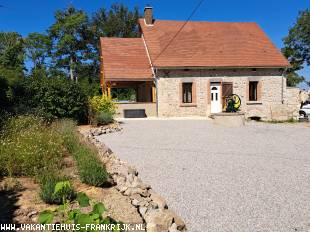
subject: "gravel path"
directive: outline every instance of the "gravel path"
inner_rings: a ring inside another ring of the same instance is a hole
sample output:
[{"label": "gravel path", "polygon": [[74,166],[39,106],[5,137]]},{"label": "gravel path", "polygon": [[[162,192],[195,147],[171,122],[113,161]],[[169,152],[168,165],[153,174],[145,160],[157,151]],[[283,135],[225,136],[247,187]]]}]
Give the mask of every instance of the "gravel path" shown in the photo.
[{"label": "gravel path", "polygon": [[256,123],[250,123],[246,127],[234,128],[226,128],[213,125],[208,120],[129,120],[123,123],[124,132],[99,137],[121,158],[137,167],[144,182],[151,184],[154,189],[166,198],[170,207],[185,219],[190,232],[206,231],[219,232],[229,231],[236,232],[310,231],[310,126]]}]

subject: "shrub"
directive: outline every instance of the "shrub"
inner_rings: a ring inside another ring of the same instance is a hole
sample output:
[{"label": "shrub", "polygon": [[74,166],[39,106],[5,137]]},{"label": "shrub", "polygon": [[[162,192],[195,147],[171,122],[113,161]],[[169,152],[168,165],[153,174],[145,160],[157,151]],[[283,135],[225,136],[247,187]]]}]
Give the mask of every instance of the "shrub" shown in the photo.
[{"label": "shrub", "polygon": [[[66,180],[68,179],[64,177],[61,177],[52,172],[44,172],[44,173],[40,175],[39,179],[41,191],[40,194],[41,199],[46,203],[51,204],[62,204],[64,200],[72,200],[75,198],[76,194],[70,183]],[[62,191],[55,191],[55,186],[56,188],[57,183],[69,183],[62,186]]]},{"label": "shrub", "polygon": [[[88,153],[86,152],[84,157],[80,157],[77,161],[78,161],[78,166],[80,178],[82,182],[93,186],[101,186],[106,182],[108,178],[108,174],[106,170],[102,166],[101,162],[94,157],[95,154]],[[85,159],[86,156],[90,156],[86,158]]]},{"label": "shrub", "polygon": [[94,114],[94,118],[92,120],[91,124],[94,125],[106,125],[112,122],[113,122],[114,118],[114,114],[110,112],[98,112]]},{"label": "shrub", "polygon": [[103,96],[95,96],[89,99],[89,115],[90,123],[93,125],[104,125],[109,123],[112,122],[114,117],[116,113],[116,105],[113,101],[112,98],[106,95],[101,95]]},{"label": "shrub", "polygon": [[[117,221],[110,217],[103,217],[103,213],[107,211],[104,205],[100,202],[96,203],[97,202],[92,202],[86,194],[80,191],[77,195],[78,208],[71,209],[69,202],[67,201],[62,204],[57,209],[53,211],[47,210],[40,212],[38,220],[40,224],[52,224],[56,217],[57,221],[63,224],[78,224],[82,227],[80,231],[97,231],[95,228],[85,229],[86,225],[88,224],[99,225],[97,224],[104,225],[111,224],[115,225],[113,231],[124,231],[123,226],[123,222]],[[62,188],[66,186],[62,183],[56,183],[61,188],[55,188],[55,192],[62,191]]]},{"label": "shrub", "polygon": [[59,133],[51,126],[45,125],[41,119],[33,116],[21,116],[10,118],[4,126],[3,133],[0,143],[0,161],[1,165],[0,170],[0,175],[19,176],[34,176],[41,170],[55,170],[60,168],[63,154],[62,139],[59,137]]},{"label": "shrub", "polygon": [[87,121],[87,97],[79,85],[71,81],[64,78],[43,78],[39,79],[35,78],[27,78],[18,86],[16,91],[17,95],[17,105],[14,110],[18,113],[25,113],[24,111],[28,109],[40,112],[40,114],[49,119],[54,118],[72,118],[82,123]]}]

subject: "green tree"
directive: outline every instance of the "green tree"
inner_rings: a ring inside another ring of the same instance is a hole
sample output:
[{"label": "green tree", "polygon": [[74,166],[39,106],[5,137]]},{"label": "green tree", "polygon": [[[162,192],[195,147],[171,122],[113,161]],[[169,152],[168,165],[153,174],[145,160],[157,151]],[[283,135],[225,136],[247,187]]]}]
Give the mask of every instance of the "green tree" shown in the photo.
[{"label": "green tree", "polygon": [[26,39],[25,40],[26,55],[33,65],[33,67],[31,71],[31,76],[36,77],[46,77],[47,75],[46,64],[46,60],[48,59],[51,49],[51,39],[47,35],[39,33],[30,33]]},{"label": "green tree", "polygon": [[3,78],[7,79],[8,83],[11,84],[19,80],[23,77],[24,65],[24,45],[22,37],[18,33],[14,32],[0,32],[0,74]]},{"label": "green tree", "polygon": [[292,28],[290,28],[288,36],[283,39],[285,47],[282,50],[283,54],[287,57],[290,62],[292,66],[288,71],[287,82],[288,86],[295,86],[301,82],[304,81],[304,77],[297,74],[297,71],[301,70],[305,64],[310,66],[310,10],[308,9],[300,12],[296,22]]},{"label": "green tree", "polygon": [[92,37],[92,44],[94,49],[95,55],[95,60],[99,61],[100,37],[123,37],[127,38],[134,37],[139,37],[138,20],[140,16],[137,6],[132,12],[127,7],[122,4],[113,4],[110,10],[106,10],[105,8],[101,8],[93,14],[90,25],[91,25]]},{"label": "green tree", "polygon": [[68,8],[63,11],[56,11],[55,16],[56,21],[48,30],[49,34],[52,39],[52,53],[53,63],[56,68],[60,69],[65,70],[69,73],[71,80],[78,81],[78,76],[76,72],[78,68],[83,62],[87,62],[87,55],[85,55],[89,52],[88,43],[89,36],[88,23],[88,19],[87,15],[84,11],[75,9],[73,6],[69,6]]},{"label": "green tree", "polygon": [[22,37],[18,33],[14,32],[0,32],[0,90],[1,94],[0,99],[0,105],[2,109],[9,107],[13,101],[14,97],[14,92],[13,90],[14,86],[22,80],[24,76],[24,69],[25,71],[24,62],[24,45]]}]

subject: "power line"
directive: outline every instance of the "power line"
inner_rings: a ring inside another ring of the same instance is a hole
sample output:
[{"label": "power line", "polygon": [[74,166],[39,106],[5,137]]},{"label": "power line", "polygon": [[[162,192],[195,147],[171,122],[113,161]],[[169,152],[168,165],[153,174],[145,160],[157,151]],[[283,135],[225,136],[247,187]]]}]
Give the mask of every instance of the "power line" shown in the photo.
[{"label": "power line", "polygon": [[183,29],[188,23],[189,21],[199,8],[202,4],[204,1],[205,0],[200,0],[200,1],[196,7],[194,9],[190,15],[182,26],[173,37],[164,48],[156,57],[153,61],[153,63],[160,57],[171,44],[180,33]]}]

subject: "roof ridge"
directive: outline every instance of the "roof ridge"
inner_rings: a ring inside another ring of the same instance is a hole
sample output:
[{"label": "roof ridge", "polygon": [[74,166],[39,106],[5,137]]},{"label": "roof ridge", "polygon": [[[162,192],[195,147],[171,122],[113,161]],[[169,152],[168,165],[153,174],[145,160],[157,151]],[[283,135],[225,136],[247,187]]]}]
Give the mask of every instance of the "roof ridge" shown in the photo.
[{"label": "roof ridge", "polygon": [[[215,23],[232,24],[257,24],[258,26],[258,23],[253,21],[236,21],[232,22],[226,21],[213,21],[197,20],[189,20],[188,23]],[[180,20],[164,19],[155,19],[154,22],[158,21],[163,22],[171,22],[184,23],[187,21],[185,20]],[[139,18],[139,20],[144,20],[143,18]]]}]

